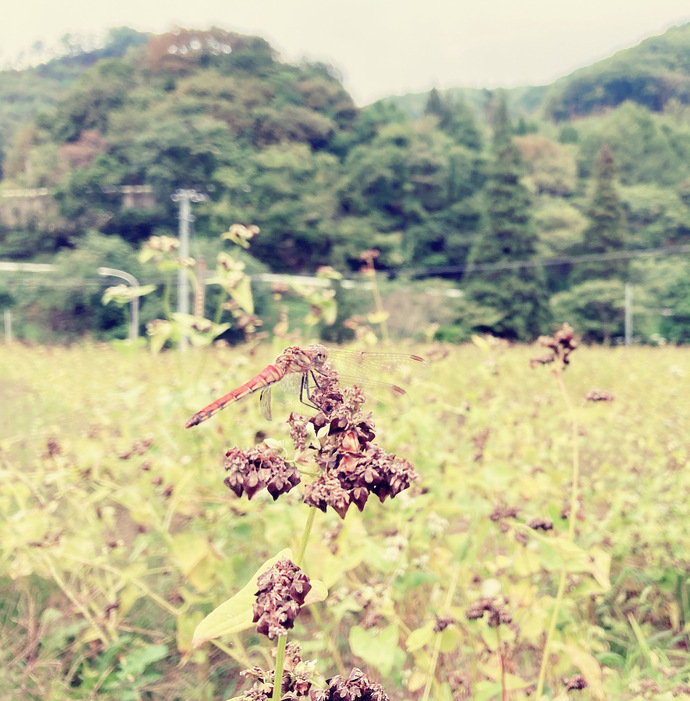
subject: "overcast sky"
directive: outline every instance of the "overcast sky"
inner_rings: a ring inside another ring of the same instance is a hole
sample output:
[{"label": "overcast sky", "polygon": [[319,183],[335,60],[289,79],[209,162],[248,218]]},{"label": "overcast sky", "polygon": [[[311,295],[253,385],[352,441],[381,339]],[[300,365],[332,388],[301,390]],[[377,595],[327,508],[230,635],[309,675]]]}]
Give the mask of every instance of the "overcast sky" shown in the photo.
[{"label": "overcast sky", "polygon": [[690,0],[416,0],[79,0],[0,0],[0,64],[5,64],[38,41],[54,46],[65,33],[94,34],[123,24],[143,31],[164,32],[175,26],[202,28],[213,25],[266,38],[285,60],[292,61],[303,57],[332,63],[342,74],[345,85],[360,106],[383,96],[457,86],[498,87],[544,84],[675,25],[690,22]]}]

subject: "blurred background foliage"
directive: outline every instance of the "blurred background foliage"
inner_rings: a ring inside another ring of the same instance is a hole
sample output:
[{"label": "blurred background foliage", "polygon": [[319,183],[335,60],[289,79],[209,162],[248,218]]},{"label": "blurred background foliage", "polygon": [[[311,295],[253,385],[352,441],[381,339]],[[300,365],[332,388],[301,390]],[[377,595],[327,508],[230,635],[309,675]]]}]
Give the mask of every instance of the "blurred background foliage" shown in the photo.
[{"label": "blurred background foliage", "polygon": [[[325,264],[356,278],[362,249],[378,249],[377,269],[389,275],[392,293],[406,286],[417,298],[424,287],[434,289],[421,316],[439,326],[439,335],[462,340],[474,329],[528,341],[568,307],[588,341],[606,341],[623,335],[622,297],[612,300],[606,334],[592,320],[594,313],[575,286],[592,279],[634,283],[640,340],[681,338],[690,286],[679,255],[690,242],[690,24],[669,31],[545,86],[498,91],[458,89],[388,98],[363,107],[356,106],[333,67],[315,62],[285,63],[264,39],[220,30],[179,30],[154,37],[126,28],[114,29],[98,51],[70,45],[67,55],[25,70],[0,71],[0,260],[54,262],[70,276],[59,281],[3,273],[1,305],[14,311],[16,336],[41,340],[70,340],[87,332],[98,339],[125,335],[125,319],[117,309],[98,310],[99,284],[94,268],[106,264],[138,275],[135,253],[149,236],[176,233],[178,212],[170,197],[178,188],[194,188],[209,195],[208,202],[194,206],[193,257],[200,257],[211,240],[235,221],[261,228],[251,247],[252,270],[309,275]],[[436,319],[434,294],[450,287],[462,296],[446,297],[451,314]],[[635,252],[660,249],[642,268],[660,267],[665,276],[641,275]],[[577,256],[605,254],[603,263],[582,263]],[[615,208],[614,229],[604,234],[609,207]],[[600,160],[609,159],[606,179],[597,176]],[[506,277],[503,265],[518,266]]]}]

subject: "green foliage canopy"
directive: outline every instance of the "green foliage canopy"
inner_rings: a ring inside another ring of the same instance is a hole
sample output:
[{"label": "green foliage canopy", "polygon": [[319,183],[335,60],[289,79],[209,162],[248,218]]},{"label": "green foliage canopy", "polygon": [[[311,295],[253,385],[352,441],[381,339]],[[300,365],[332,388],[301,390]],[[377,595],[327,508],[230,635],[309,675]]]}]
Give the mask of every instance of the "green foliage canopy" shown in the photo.
[{"label": "green foliage canopy", "polygon": [[[469,263],[475,267],[465,278],[471,303],[457,338],[470,328],[525,339],[548,329],[543,294],[567,291],[568,284],[624,273],[624,264],[561,263],[548,267],[548,278],[523,264],[536,258],[599,254],[685,243],[690,233],[690,111],[685,90],[687,28],[678,28],[550,87],[513,89],[502,95],[486,90],[432,90],[426,95],[387,99],[358,110],[333,67],[318,63],[285,64],[265,40],[220,30],[179,30],[155,37],[115,31],[100,52],[82,54],[70,39],[68,56],[25,72],[0,73],[0,96],[24,90],[23,100],[0,101],[0,151],[4,151],[2,189],[48,188],[49,197],[0,200],[0,255],[26,259],[81,246],[89,231],[121,238],[135,248],[150,235],[175,232],[178,212],[169,196],[180,186],[207,192],[211,201],[195,207],[195,238],[206,242],[234,221],[259,225],[261,233],[251,246],[258,265],[279,272],[310,272],[328,264],[345,273],[357,270],[362,249],[378,248],[377,266],[395,273],[404,270],[459,279]],[[616,165],[620,195],[601,188],[598,160],[605,146]],[[555,114],[570,100],[586,96],[573,120]],[[153,189],[149,198],[125,198],[125,189],[143,186]],[[539,110],[545,106],[560,123],[545,121]],[[641,68],[632,66],[641,55],[651,59]],[[511,128],[509,112],[515,115],[517,128]],[[637,72],[645,81],[627,80]]]}]

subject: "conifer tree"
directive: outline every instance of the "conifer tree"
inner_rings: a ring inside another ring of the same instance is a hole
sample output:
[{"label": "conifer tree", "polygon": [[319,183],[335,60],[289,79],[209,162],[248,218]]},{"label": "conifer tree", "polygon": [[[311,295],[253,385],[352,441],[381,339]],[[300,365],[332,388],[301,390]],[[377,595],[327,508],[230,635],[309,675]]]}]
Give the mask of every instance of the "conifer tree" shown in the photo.
[{"label": "conifer tree", "polygon": [[580,263],[575,267],[570,277],[573,284],[569,289],[552,297],[553,308],[581,331],[585,340],[610,343],[614,337],[624,335],[624,281],[627,274],[628,260],[623,258],[605,258],[606,255],[624,250],[625,242],[624,214],[621,202],[616,190],[614,161],[609,146],[604,146],[595,165],[593,176],[594,183],[591,199],[586,211],[590,222],[583,235],[583,242],[580,253],[593,256],[594,260]]},{"label": "conifer tree", "polygon": [[432,115],[437,116],[440,125],[447,117],[445,106],[440,94],[438,90],[434,87],[430,91],[428,95],[424,110],[424,115]]},{"label": "conifer tree", "polygon": [[481,134],[476,125],[474,114],[461,96],[454,98],[450,94],[442,95],[436,88],[432,88],[428,95],[424,110],[424,115],[434,115],[438,120],[439,128],[451,137],[455,143],[463,145],[470,149],[478,151],[482,149],[482,141]]},{"label": "conifer tree", "polygon": [[505,96],[501,95],[493,113],[494,141],[494,160],[490,167],[485,191],[486,203],[486,224],[483,231],[476,239],[469,257],[470,268],[465,278],[465,289],[473,319],[474,329],[517,340],[531,340],[545,331],[549,320],[547,288],[543,268],[537,265],[520,266],[515,264],[535,260],[538,237],[531,221],[529,192],[521,180],[523,167],[518,148],[511,142],[512,132]]},{"label": "conifer tree", "polygon": [[[624,214],[622,204],[617,192],[615,182],[615,166],[610,148],[606,145],[602,148],[594,169],[593,176],[594,184],[591,198],[586,214],[590,222],[584,232],[582,250],[582,254],[609,254],[624,250],[625,246]],[[616,277],[623,279],[626,275],[628,260],[615,258],[582,263],[575,268],[571,276],[572,282],[579,283],[587,280]]]}]

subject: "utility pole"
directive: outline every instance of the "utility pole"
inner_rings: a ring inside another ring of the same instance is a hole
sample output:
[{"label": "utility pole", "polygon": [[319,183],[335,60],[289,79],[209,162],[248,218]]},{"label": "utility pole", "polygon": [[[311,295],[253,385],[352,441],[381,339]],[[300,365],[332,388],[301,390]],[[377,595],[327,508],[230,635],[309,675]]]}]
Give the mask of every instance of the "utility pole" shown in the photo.
[{"label": "utility pole", "polygon": [[[171,197],[172,201],[179,203],[179,223],[180,257],[183,262],[189,258],[189,247],[190,225],[194,220],[191,214],[191,202],[197,203],[207,201],[208,196],[193,189],[178,189]],[[182,314],[189,314],[190,306],[188,271],[182,266],[178,272],[178,312]],[[185,350],[188,344],[188,338],[184,335],[180,340],[180,349]]]}]

